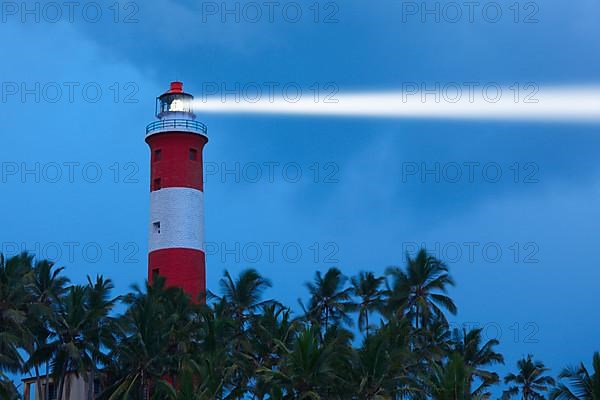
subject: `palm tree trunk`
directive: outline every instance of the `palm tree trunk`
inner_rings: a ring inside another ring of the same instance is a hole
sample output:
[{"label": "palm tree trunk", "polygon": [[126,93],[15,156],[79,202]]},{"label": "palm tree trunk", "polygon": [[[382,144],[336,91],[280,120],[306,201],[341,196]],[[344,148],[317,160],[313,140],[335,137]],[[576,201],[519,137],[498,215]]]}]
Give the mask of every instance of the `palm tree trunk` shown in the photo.
[{"label": "palm tree trunk", "polygon": [[49,394],[49,377],[50,379],[49,372],[49,364],[46,360],[45,367],[46,370],[45,375],[45,379],[44,396],[40,399],[44,400],[48,400]]},{"label": "palm tree trunk", "polygon": [[71,388],[71,377],[68,373],[66,377],[65,394],[65,400],[70,400]]},{"label": "palm tree trunk", "polygon": [[65,361],[62,366],[62,370],[60,372],[59,379],[60,383],[59,384],[59,388],[57,398],[60,400],[64,400],[63,394],[65,383],[66,378],[68,373],[67,369],[68,365],[68,361]]},{"label": "palm tree trunk", "polygon": [[92,361],[89,374],[88,389],[88,395],[87,393],[88,400],[94,400],[94,391],[95,369],[96,366],[94,357],[92,357]]},{"label": "palm tree trunk", "polygon": [[369,335],[369,320],[368,309],[365,309],[365,313],[366,331],[366,336],[368,339]]},{"label": "palm tree trunk", "polygon": [[468,395],[471,396],[472,381],[473,379],[470,373],[469,374],[467,377],[467,383],[466,381],[467,391]]},{"label": "palm tree trunk", "polygon": [[42,399],[42,394],[41,379],[38,365],[34,366],[36,378],[35,382],[36,382],[37,395],[39,399]]},{"label": "palm tree trunk", "polygon": [[141,380],[142,396],[143,400],[148,400],[149,398],[149,388],[147,383],[145,377],[144,371],[142,369],[141,376]]},{"label": "palm tree trunk", "polygon": [[59,400],[64,400],[63,394],[65,379],[66,377],[63,372],[63,375],[59,377],[59,382],[57,398]]}]

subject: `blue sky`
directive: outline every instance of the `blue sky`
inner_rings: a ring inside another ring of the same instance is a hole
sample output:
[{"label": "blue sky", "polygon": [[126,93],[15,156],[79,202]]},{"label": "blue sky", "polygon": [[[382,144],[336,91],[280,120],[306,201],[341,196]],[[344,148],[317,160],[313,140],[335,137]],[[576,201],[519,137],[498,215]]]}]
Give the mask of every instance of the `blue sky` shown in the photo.
[{"label": "blue sky", "polygon": [[[56,24],[40,13],[40,21],[3,11],[0,29],[3,39],[0,174],[2,225],[0,241],[6,254],[21,246],[51,258],[58,253],[72,280],[82,282],[87,274],[100,273],[112,277],[121,292],[146,276],[146,227],[148,212],[148,151],[143,139],[145,125],[153,120],[154,100],[173,79],[184,80],[187,90],[199,96],[206,81],[228,85],[271,82],[300,84],[310,94],[310,86],[332,83],[342,91],[400,89],[405,82],[496,82],[507,86],[532,82],[541,85],[600,84],[600,5],[597,1],[517,3],[521,11],[516,24],[510,2],[493,3],[504,11],[498,23],[487,22],[477,10],[473,23],[465,16],[455,23],[402,14],[409,2],[386,1],[318,2],[319,22],[314,23],[314,2],[295,2],[304,12],[298,23],[290,23],[277,9],[272,23],[265,14],[257,24],[240,17],[206,14],[207,8],[221,3],[150,1],[121,4],[117,23],[109,2],[96,2],[103,15],[95,24],[76,10],[72,23],[65,14]],[[600,322],[595,318],[596,288],[600,275],[596,263],[599,181],[600,126],[581,124],[393,120],[231,115],[202,115],[197,115],[210,129],[204,160],[214,168],[206,183],[206,238],[213,246],[207,260],[208,286],[214,290],[224,269],[256,268],[274,281],[271,295],[294,305],[316,270],[338,265],[348,276],[366,268],[381,273],[387,266],[403,264],[405,250],[421,242],[454,261],[449,263],[458,285],[451,291],[460,309],[455,322],[479,323],[494,337],[499,329],[508,367],[530,351],[557,371],[566,364],[589,360],[593,351],[599,350]],[[475,165],[475,177],[454,182],[447,173],[439,179],[406,174],[413,167],[445,169]],[[481,169],[485,166],[501,170],[502,176],[495,182]],[[284,167],[300,169],[303,175],[297,182],[283,171]],[[261,165],[262,178],[253,183],[251,168]],[[220,172],[240,166],[240,179]],[[268,253],[269,242],[277,242],[272,260]],[[237,242],[239,259],[221,249],[234,249]],[[333,12],[336,23],[323,23],[323,18]],[[533,11],[537,23],[522,22]],[[499,258],[482,251],[502,250]],[[274,165],[273,179],[269,179],[267,165]],[[122,21],[132,11],[135,22]],[[36,93],[23,95],[22,85]],[[293,250],[303,251],[296,263]],[[94,102],[97,87],[103,94]],[[75,87],[70,100],[68,85]]]}]

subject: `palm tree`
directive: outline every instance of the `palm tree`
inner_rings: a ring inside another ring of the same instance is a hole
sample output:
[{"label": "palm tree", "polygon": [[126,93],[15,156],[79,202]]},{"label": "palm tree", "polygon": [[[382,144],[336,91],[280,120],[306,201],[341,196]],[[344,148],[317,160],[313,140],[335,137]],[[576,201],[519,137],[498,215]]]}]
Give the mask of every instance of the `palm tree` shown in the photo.
[{"label": "palm tree", "polygon": [[578,367],[567,367],[559,374],[559,379],[566,379],[569,384],[559,383],[551,393],[550,400],[600,400],[600,353],[594,352],[592,365],[594,373],[590,373],[582,362]]},{"label": "palm tree", "polygon": [[449,356],[447,361],[442,364],[434,364],[431,376],[428,382],[430,392],[432,400],[473,400],[485,398],[478,393],[472,394],[469,389],[468,381],[471,369],[459,353],[455,352]]},{"label": "palm tree", "polygon": [[176,386],[165,380],[159,381],[156,388],[155,398],[171,400],[211,400],[215,399],[215,393],[212,392],[207,380],[203,379],[204,375],[203,369],[192,360],[184,366],[179,373]]},{"label": "palm tree", "polygon": [[[449,327],[445,320],[438,319],[434,319],[428,324],[426,329],[421,329],[417,330],[413,328],[411,338],[411,350],[416,354],[423,364],[431,364],[441,362],[450,354],[455,350],[452,344],[452,333],[449,329]],[[404,318],[403,320],[408,320]]]},{"label": "palm tree", "polygon": [[392,323],[377,330],[372,335],[365,337],[362,346],[356,350],[352,356],[353,365],[349,374],[352,378],[352,385],[353,393],[361,399],[372,400],[393,398],[397,392],[404,392],[408,393],[416,391],[416,386],[409,376],[408,369],[411,368],[412,358],[408,346],[408,332],[404,323]]},{"label": "palm tree", "polygon": [[457,309],[451,298],[446,295],[449,286],[453,286],[454,282],[448,273],[448,268],[443,262],[428,254],[425,249],[421,249],[414,259],[407,255],[407,265],[405,271],[397,267],[389,267],[385,272],[393,278],[392,286],[388,291],[388,313],[394,313],[399,316],[406,315],[415,325],[417,329],[424,327],[434,319],[446,320],[443,309],[445,309],[455,316]]},{"label": "palm tree", "polygon": [[248,342],[249,346],[243,350],[244,357],[251,361],[250,373],[255,376],[256,381],[254,385],[250,390],[255,397],[259,399],[265,398],[273,388],[260,375],[256,376],[256,371],[263,369],[268,369],[277,368],[282,356],[280,349],[279,344],[283,344],[289,348],[292,344],[299,325],[299,321],[292,319],[290,309],[278,303],[273,303],[264,306],[261,313],[253,316],[251,320],[251,325],[248,330]]},{"label": "palm tree", "polygon": [[17,389],[11,379],[2,372],[0,370],[0,398],[8,400],[16,400],[21,398],[18,393]]},{"label": "palm tree", "polygon": [[0,253],[0,398],[13,400],[18,398],[17,389],[12,381],[4,372],[21,372],[23,361],[18,349],[22,344],[21,337],[24,332],[22,325],[26,320],[26,312],[25,305],[28,300],[28,296],[24,289],[27,275],[29,274],[32,257],[25,253],[7,260]]},{"label": "palm tree", "polygon": [[[189,316],[183,315],[177,303],[186,297],[179,288],[166,288],[164,278],[159,277],[151,284],[147,284],[145,293],[138,287],[134,285],[134,293],[125,297],[124,302],[129,305],[124,315],[120,317],[116,323],[116,331],[117,339],[109,356],[112,361],[105,370],[113,384],[105,390],[104,396],[112,400],[132,398],[146,400],[150,399],[150,392],[157,382],[169,376],[170,371],[176,370],[185,354],[173,350],[173,338],[179,334],[178,329],[185,325],[180,320]],[[182,335],[190,335],[187,329]]]},{"label": "palm tree", "polygon": [[[33,268],[32,274],[27,287],[31,300],[28,312],[26,350],[29,356],[24,366],[25,370],[34,369],[38,394],[38,399],[48,399],[50,372],[49,362],[53,356],[46,345],[52,333],[49,329],[48,321],[54,319],[54,311],[53,306],[57,304],[66,291],[69,279],[61,274],[64,269],[63,267],[55,268],[53,263],[46,260],[39,260]],[[41,385],[40,367],[45,364],[45,384]],[[45,392],[41,391],[45,388]]]},{"label": "palm tree", "polygon": [[314,282],[306,284],[311,296],[306,314],[308,319],[317,325],[324,328],[326,333],[329,328],[332,321],[335,324],[342,322],[350,324],[351,320],[347,313],[354,307],[351,301],[352,288],[344,288],[346,279],[338,268],[330,268],[323,277],[320,271],[316,271]]},{"label": "palm tree", "polygon": [[[498,363],[503,364],[504,360],[503,356],[494,350],[494,347],[499,345],[499,341],[493,338],[482,344],[483,340],[481,327],[467,331],[463,329],[462,334],[455,333],[454,350],[462,356],[465,363],[470,369],[467,379],[467,384],[469,393],[482,393],[484,389],[499,382],[499,376],[495,373],[482,368]],[[480,386],[474,390],[471,389],[475,378],[479,379],[481,382]]]},{"label": "palm tree", "polygon": [[45,346],[45,351],[52,351],[53,355],[52,364],[53,374],[58,385],[58,400],[69,398],[70,394],[71,374],[82,375],[86,373],[91,363],[88,353],[90,346],[86,339],[88,334],[85,330],[89,328],[89,315],[85,306],[87,293],[87,288],[79,285],[72,285],[56,305],[56,309],[53,319],[48,322],[55,338]]},{"label": "palm tree", "polygon": [[235,334],[230,339],[229,369],[232,378],[223,389],[230,392],[229,396],[236,395],[241,396],[249,390],[249,386],[255,366],[254,360],[247,355],[253,353],[253,346],[249,338],[248,326],[257,312],[267,305],[273,304],[272,300],[262,300],[264,292],[271,286],[271,282],[262,276],[254,269],[247,269],[240,272],[236,280],[226,271],[220,281],[221,297],[209,292],[209,297],[218,301],[217,306],[223,317],[227,318],[235,328]]},{"label": "palm tree", "polygon": [[[275,387],[280,389],[274,389],[274,398],[297,399],[327,399],[324,394],[331,389],[331,382],[336,380],[337,376],[334,364],[335,354],[332,343],[320,343],[318,330],[314,327],[308,327],[298,332],[290,348],[281,342],[278,343],[283,353],[282,361],[278,369],[263,369],[259,371],[269,383],[275,383]],[[277,397],[283,393],[286,397]]]},{"label": "palm tree", "polygon": [[516,375],[512,373],[508,374],[504,379],[505,384],[512,383],[513,385],[503,392],[503,399],[508,399],[521,393],[521,400],[544,399],[542,392],[547,391],[550,385],[554,385],[554,380],[551,376],[544,375],[549,369],[545,367],[543,363],[539,361],[533,360],[533,357],[530,353],[526,358],[522,358],[516,363],[519,371]]},{"label": "palm tree", "polygon": [[99,362],[107,364],[109,361],[102,349],[114,345],[114,320],[109,315],[119,298],[110,298],[110,292],[114,287],[110,279],[105,279],[101,276],[97,276],[94,283],[88,275],[88,284],[86,288],[86,293],[85,304],[88,315],[87,320],[88,325],[85,330],[85,339],[89,347],[88,351],[90,359],[89,373],[87,378],[88,384],[88,400],[93,400],[94,396],[94,390],[93,392],[97,366]]},{"label": "palm tree", "polygon": [[270,281],[262,276],[254,269],[248,269],[241,272],[238,278],[234,281],[229,272],[225,271],[224,276],[219,282],[222,294],[222,298],[212,294],[208,297],[222,299],[230,305],[235,318],[243,326],[249,316],[248,314],[253,312],[262,306],[269,303],[269,301],[260,301],[265,290],[272,286]]},{"label": "palm tree", "polygon": [[422,355],[414,351],[412,344],[414,341],[414,332],[407,319],[399,319],[395,318],[382,325],[373,335],[382,335],[389,349],[392,366],[393,379],[389,381],[388,392],[393,399],[398,398],[403,399],[407,397],[417,399],[419,395],[423,393],[420,383],[421,378],[426,375],[429,361],[425,362],[419,357]]},{"label": "palm tree", "polygon": [[328,383],[323,389],[325,399],[347,399],[355,394],[350,391],[349,382],[350,372],[352,368],[352,359],[355,353],[352,343],[354,336],[351,331],[338,324],[333,324],[324,335],[322,347],[330,349],[334,356],[330,367],[336,372],[328,378]]},{"label": "palm tree", "polygon": [[[161,377],[167,372],[166,363],[166,343],[170,330],[164,322],[165,314],[163,307],[157,296],[151,296],[154,292],[148,283],[144,294],[139,287],[134,287],[135,293],[127,296],[124,302],[129,305],[126,312],[117,322],[117,341],[110,355],[114,361],[106,368],[110,378],[114,383],[104,391],[110,399],[147,399],[149,395],[148,390],[148,379]],[[153,285],[158,286],[165,283],[163,279],[156,279]]]},{"label": "palm tree", "polygon": [[0,371],[20,372],[24,362],[18,349],[23,345],[22,339],[26,334],[27,304],[31,301],[26,289],[28,280],[31,274],[32,256],[24,253],[6,260],[0,254]]},{"label": "palm tree", "polygon": [[197,366],[194,370],[202,384],[202,391],[206,391],[211,399],[219,399],[234,386],[233,382],[240,369],[241,352],[234,352],[236,345],[233,340],[239,333],[236,323],[232,320],[227,307],[223,307],[223,301],[215,304],[213,309],[206,307],[199,312],[200,323],[196,339],[198,345],[197,349],[193,352],[195,364],[189,364],[193,366]]},{"label": "palm tree", "polygon": [[32,278],[30,283],[28,286],[29,291],[33,297],[34,301],[48,305],[66,293],[69,280],[67,277],[61,275],[64,269],[64,267],[53,268],[56,266],[53,263],[46,260],[40,260],[35,265]]},{"label": "palm tree", "polygon": [[380,308],[382,293],[379,289],[385,279],[382,277],[377,277],[371,272],[360,272],[359,275],[351,278],[353,289],[353,295],[359,297],[360,301],[357,306],[358,308],[358,326],[361,331],[364,330],[368,338],[369,334],[369,313]]}]

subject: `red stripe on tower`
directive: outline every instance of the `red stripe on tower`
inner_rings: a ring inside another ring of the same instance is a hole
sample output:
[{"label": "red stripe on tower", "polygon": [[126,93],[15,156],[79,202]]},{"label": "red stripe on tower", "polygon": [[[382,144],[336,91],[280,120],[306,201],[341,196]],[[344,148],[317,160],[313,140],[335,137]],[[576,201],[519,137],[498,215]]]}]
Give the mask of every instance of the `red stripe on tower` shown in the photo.
[{"label": "red stripe on tower", "polygon": [[148,272],[148,279],[151,283],[157,275],[164,277],[168,286],[180,287],[195,300],[205,291],[204,216],[203,170],[203,149],[208,140],[205,125],[197,121],[192,109],[193,96],[183,91],[183,83],[172,81],[170,90],[158,97],[156,104],[156,116],[158,120],[148,125],[146,129],[146,141],[151,149],[150,211]]}]

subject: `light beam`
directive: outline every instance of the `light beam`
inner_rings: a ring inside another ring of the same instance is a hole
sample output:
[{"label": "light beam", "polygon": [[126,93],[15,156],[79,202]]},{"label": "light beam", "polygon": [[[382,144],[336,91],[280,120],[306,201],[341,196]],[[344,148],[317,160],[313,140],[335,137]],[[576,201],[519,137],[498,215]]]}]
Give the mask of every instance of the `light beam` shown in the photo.
[{"label": "light beam", "polygon": [[580,122],[600,123],[600,86],[547,87],[542,88],[526,95],[508,87],[502,87],[501,95],[496,91],[492,90],[487,94],[463,92],[459,97],[457,91],[437,94],[423,91],[395,91],[340,93],[327,100],[317,101],[310,92],[295,101],[281,97],[260,98],[255,101],[246,101],[229,97],[208,96],[194,101],[194,109],[200,113],[269,114],[312,116],[437,119],[492,120]]}]

